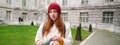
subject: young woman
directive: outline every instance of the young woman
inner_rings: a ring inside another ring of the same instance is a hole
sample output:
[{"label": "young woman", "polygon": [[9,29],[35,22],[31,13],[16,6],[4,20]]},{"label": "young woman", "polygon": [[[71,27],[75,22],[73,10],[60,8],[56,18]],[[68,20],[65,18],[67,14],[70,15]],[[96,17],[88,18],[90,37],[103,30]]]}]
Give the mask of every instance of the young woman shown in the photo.
[{"label": "young woman", "polygon": [[55,2],[54,2],[50,3],[50,4],[48,8],[48,20],[47,18],[46,22],[42,23],[39,28],[36,35],[35,40],[35,44],[38,45],[72,45],[72,37],[70,27],[70,25],[66,23],[64,23],[61,17],[61,9],[59,5]]}]

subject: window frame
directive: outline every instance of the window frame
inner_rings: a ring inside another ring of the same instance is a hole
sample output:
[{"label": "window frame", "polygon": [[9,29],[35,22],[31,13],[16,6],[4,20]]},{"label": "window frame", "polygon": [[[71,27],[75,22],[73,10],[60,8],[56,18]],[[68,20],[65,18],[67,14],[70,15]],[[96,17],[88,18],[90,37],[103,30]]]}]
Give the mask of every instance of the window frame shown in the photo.
[{"label": "window frame", "polygon": [[87,23],[89,18],[89,16],[88,12],[80,12],[80,22],[83,22]]},{"label": "window frame", "polygon": [[67,1],[69,0],[62,0],[62,5],[65,6],[67,5]]},{"label": "window frame", "polygon": [[22,6],[25,7],[26,7],[26,0],[22,0]]},{"label": "window frame", "polygon": [[83,5],[88,4],[88,0],[81,0],[81,4]]},{"label": "window frame", "polygon": [[114,12],[103,12],[102,19],[102,23],[106,23],[111,24],[113,23],[113,20]]},{"label": "window frame", "polygon": [[62,18],[64,22],[65,20],[65,23],[68,19],[68,13],[66,12],[64,13],[62,13]]},{"label": "window frame", "polygon": [[10,5],[12,4],[12,0],[6,0],[6,3]]},{"label": "window frame", "polygon": [[36,20],[38,20],[38,13],[36,13],[32,14],[34,15],[33,19]]},{"label": "window frame", "polygon": [[8,11],[7,9],[6,14],[6,18],[7,20],[11,20],[12,16],[12,11]]}]

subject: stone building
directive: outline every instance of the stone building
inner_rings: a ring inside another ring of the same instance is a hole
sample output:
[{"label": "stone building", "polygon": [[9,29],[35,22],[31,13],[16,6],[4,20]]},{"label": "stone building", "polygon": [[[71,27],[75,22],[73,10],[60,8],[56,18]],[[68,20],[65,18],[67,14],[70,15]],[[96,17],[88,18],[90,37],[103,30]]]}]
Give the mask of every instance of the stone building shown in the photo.
[{"label": "stone building", "polygon": [[22,25],[23,24],[29,24],[33,21],[36,22],[40,22],[38,21],[42,19],[39,17],[41,12],[39,11],[40,7],[41,6],[39,2],[41,1],[38,0],[0,0],[0,20],[4,20],[5,24],[19,24],[19,19],[18,21],[19,17],[23,19]]},{"label": "stone building", "polygon": [[[83,27],[88,27],[90,23],[91,24],[93,24],[91,25],[95,28],[104,29],[114,32],[120,32],[120,19],[119,21],[120,17],[120,1],[118,0],[45,0],[43,3],[45,7],[44,9],[48,9],[47,8],[47,6],[48,6],[50,2],[54,1],[61,5],[62,9],[62,16],[65,22],[70,22],[71,26],[71,27],[76,26],[78,26],[81,22],[82,26]],[[46,10],[46,14],[47,12],[47,10]]]},{"label": "stone building", "polygon": [[0,3],[0,20],[4,20],[6,24],[19,24],[18,18],[20,17],[23,18],[23,23],[21,24],[30,24],[33,20],[35,24],[39,24],[44,21],[45,21],[47,13],[47,8],[50,2],[54,2],[53,1],[58,3],[61,6],[62,10],[62,15],[63,19],[65,22],[69,22],[71,26],[71,27],[78,26],[81,22],[83,28],[84,27],[88,27],[90,23],[91,24],[93,24],[91,25],[95,28],[104,29],[114,32],[120,32],[120,19],[119,21],[120,17],[120,0],[1,0]]}]

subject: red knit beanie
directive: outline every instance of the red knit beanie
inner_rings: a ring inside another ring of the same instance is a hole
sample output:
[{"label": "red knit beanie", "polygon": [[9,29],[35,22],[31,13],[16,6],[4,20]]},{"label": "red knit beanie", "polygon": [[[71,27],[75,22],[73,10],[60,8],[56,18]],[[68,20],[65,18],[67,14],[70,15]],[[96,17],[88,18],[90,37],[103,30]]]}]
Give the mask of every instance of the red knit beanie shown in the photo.
[{"label": "red knit beanie", "polygon": [[59,5],[55,2],[54,2],[50,3],[50,4],[48,8],[48,13],[51,9],[55,9],[59,12],[57,13],[61,13],[61,9]]}]

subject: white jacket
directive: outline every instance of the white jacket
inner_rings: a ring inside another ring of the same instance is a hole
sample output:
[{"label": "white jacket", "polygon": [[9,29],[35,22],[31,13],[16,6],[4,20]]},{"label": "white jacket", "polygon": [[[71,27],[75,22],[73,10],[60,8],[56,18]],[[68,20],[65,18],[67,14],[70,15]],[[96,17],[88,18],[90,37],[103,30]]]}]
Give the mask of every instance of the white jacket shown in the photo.
[{"label": "white jacket", "polygon": [[[57,28],[54,24],[53,26],[50,30],[50,31],[47,36],[43,38],[42,36],[42,32],[44,23],[42,23],[39,28],[36,35],[35,39],[35,43],[37,40],[41,40],[44,41],[45,39],[49,39],[53,37],[54,36],[60,36],[60,33],[59,33]],[[66,23],[65,24],[66,29],[64,41],[64,45],[72,45],[73,41],[71,33],[70,25]],[[49,45],[58,45],[58,42],[52,41],[51,41]]]}]

